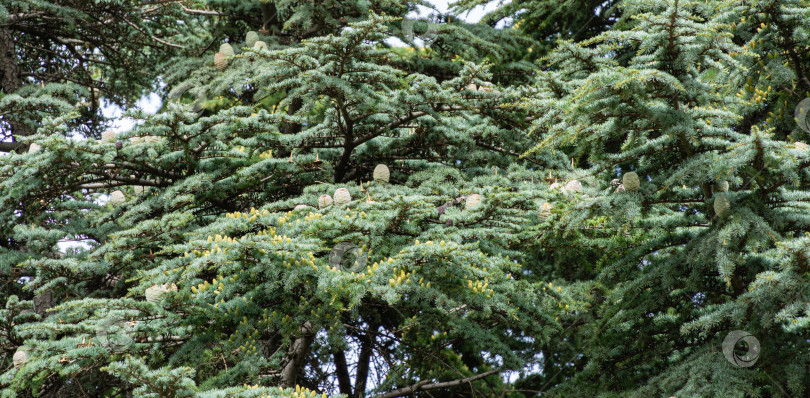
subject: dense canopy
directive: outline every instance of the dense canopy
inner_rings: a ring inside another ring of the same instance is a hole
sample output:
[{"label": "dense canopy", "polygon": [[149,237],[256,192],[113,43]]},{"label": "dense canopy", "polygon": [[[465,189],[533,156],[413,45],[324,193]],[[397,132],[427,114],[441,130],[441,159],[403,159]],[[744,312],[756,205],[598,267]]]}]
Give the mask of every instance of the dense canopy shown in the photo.
[{"label": "dense canopy", "polygon": [[[448,13],[414,14],[431,2],[398,0],[264,0],[80,1],[0,0],[0,397],[402,397],[652,397],[714,397],[807,396],[810,388],[810,149],[810,4],[805,0],[617,0],[613,1],[455,0]],[[109,109],[125,108],[132,127],[113,131]],[[159,95],[161,109],[151,114],[134,106],[138,98]],[[475,24],[462,17],[485,4],[491,11]]]}]

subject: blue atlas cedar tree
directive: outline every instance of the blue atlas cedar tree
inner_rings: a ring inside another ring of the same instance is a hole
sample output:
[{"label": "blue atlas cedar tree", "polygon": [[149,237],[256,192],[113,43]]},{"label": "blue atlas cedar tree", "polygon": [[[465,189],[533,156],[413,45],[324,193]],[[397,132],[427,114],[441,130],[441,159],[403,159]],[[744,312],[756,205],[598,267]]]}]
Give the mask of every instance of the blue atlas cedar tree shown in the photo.
[{"label": "blue atlas cedar tree", "polygon": [[[807,21],[810,7],[800,0],[754,2],[631,0],[550,9],[548,0],[518,1],[497,8],[480,24],[467,24],[451,14],[402,23],[418,2],[387,0],[302,2],[213,0],[206,2],[97,2],[95,7],[0,1],[0,38],[16,57],[2,62],[4,85],[0,103],[7,156],[0,157],[0,273],[5,287],[0,292],[0,385],[3,397],[52,396],[256,397],[369,396],[721,396],[806,395],[810,320],[807,239],[807,123],[793,121],[793,112],[810,89]],[[124,104],[157,86],[165,101],[157,114],[130,113],[141,122],[128,131],[96,141],[104,117],[85,103],[97,94]],[[720,348],[734,329],[758,338],[757,361]],[[29,74],[19,66],[49,58],[44,70]],[[457,13],[487,2],[461,0],[455,3]],[[79,240],[84,246],[60,251],[60,242]],[[398,36],[410,46],[392,48],[385,40]]]}]

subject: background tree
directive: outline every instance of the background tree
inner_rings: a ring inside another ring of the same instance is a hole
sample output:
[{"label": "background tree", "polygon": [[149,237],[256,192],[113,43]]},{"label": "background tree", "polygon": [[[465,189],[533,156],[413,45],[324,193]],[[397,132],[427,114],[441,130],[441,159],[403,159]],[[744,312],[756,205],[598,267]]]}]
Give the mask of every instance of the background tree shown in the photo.
[{"label": "background tree", "polygon": [[482,22],[493,27],[500,24],[519,31],[537,41],[536,45],[531,48],[535,58],[541,58],[555,48],[558,40],[584,41],[608,30],[618,21],[621,14],[620,1],[610,0],[605,1],[597,0],[578,1],[574,0],[514,0],[507,2],[495,2],[491,0],[460,0],[453,2],[453,10],[460,14],[471,11],[481,6],[496,5],[496,9],[483,17]]},{"label": "background tree", "polygon": [[[583,217],[608,216],[607,226],[635,238],[630,244],[606,245],[604,239],[578,238],[577,246],[605,247],[610,254],[594,262],[593,288],[608,291],[595,304],[594,312],[568,330],[571,355],[559,372],[539,375],[518,384],[527,388],[556,385],[558,394],[589,394],[646,396],[803,395],[809,382],[805,356],[808,332],[803,325],[807,306],[807,257],[803,251],[807,156],[807,145],[791,141],[807,134],[793,119],[793,111],[804,96],[803,68],[807,60],[806,22],[809,8],[800,2],[760,2],[741,4],[722,2],[686,3],[675,1],[625,1],[618,27],[582,43],[563,42],[550,57],[550,70],[540,76],[540,95],[531,102],[540,116],[532,128],[540,143],[533,151],[559,151],[599,180],[604,193],[582,212],[573,212],[562,219],[564,227],[580,227]],[[761,358],[753,369],[728,364],[720,353],[724,337],[737,328],[755,335],[761,346]],[[616,194],[606,181],[632,172],[639,176],[640,189]]]}]

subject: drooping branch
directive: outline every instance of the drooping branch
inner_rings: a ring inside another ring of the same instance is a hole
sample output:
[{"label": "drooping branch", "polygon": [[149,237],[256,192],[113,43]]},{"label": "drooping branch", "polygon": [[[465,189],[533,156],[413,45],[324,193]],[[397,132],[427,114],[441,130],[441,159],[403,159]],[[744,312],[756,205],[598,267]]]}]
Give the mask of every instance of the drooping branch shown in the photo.
[{"label": "drooping branch", "polygon": [[445,382],[429,384],[429,381],[423,380],[410,386],[405,387],[382,394],[371,397],[373,398],[392,398],[411,395],[419,391],[447,388],[453,387],[472,382],[500,372],[501,371],[496,369],[477,375],[461,379]]},{"label": "drooping branch", "polygon": [[217,16],[221,16],[224,15],[216,11],[205,10],[191,9],[184,7],[182,8],[184,12],[188,14],[199,15]]}]

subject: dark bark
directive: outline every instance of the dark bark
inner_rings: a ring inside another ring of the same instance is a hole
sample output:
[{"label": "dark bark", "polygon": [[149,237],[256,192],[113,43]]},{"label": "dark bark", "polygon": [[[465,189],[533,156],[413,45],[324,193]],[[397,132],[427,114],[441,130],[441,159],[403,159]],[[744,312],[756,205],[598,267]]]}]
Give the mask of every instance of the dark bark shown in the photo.
[{"label": "dark bark", "polygon": [[[289,115],[293,115],[303,107],[303,102],[300,96],[292,99],[288,108],[287,113]],[[282,129],[282,133],[287,134],[298,134],[301,130],[301,125],[296,123],[285,123]]]},{"label": "dark bark", "polygon": [[348,141],[339,159],[335,166],[335,171],[334,182],[343,182],[347,174],[349,167],[349,162],[354,149],[354,146]]},{"label": "dark bark", "polygon": [[337,375],[340,392],[341,394],[345,394],[348,396],[352,396],[352,388],[350,376],[346,360],[344,350],[339,350],[333,354],[334,360],[336,367],[336,375]]},{"label": "dark bark", "polygon": [[[14,38],[10,29],[4,27],[0,27],[0,90],[6,94],[11,94],[18,90],[22,85],[20,70],[18,63]],[[5,119],[11,131],[12,140],[16,137],[32,135],[34,130],[20,121]],[[0,150],[7,152],[13,150],[21,151],[22,147],[13,143],[4,142]]]},{"label": "dark bark", "polygon": [[300,336],[296,338],[291,346],[287,356],[288,361],[282,371],[281,378],[281,387],[288,388],[295,387],[297,378],[302,368],[305,359],[309,351],[310,346],[315,337],[314,325],[308,321],[303,324],[299,330]]},{"label": "dark bark", "polygon": [[7,152],[16,151],[20,152],[24,149],[24,145],[22,143],[16,142],[0,142],[0,152]]},{"label": "dark bark", "polygon": [[370,326],[367,333],[362,338],[363,340],[359,354],[358,359],[356,382],[355,391],[353,397],[358,398],[365,396],[365,392],[370,365],[371,356],[373,352],[373,347],[375,342],[374,333],[378,330],[378,325],[375,324]]},{"label": "dark bark", "polygon": [[17,56],[15,50],[15,45],[12,33],[8,28],[0,28],[0,87],[6,95],[14,92],[22,86],[22,82],[20,79],[20,71],[17,62]]}]

